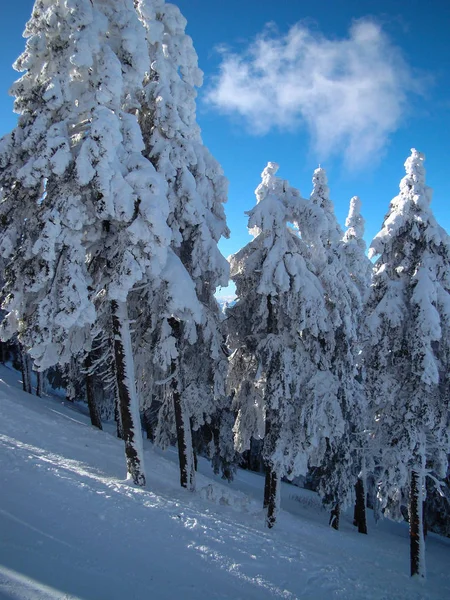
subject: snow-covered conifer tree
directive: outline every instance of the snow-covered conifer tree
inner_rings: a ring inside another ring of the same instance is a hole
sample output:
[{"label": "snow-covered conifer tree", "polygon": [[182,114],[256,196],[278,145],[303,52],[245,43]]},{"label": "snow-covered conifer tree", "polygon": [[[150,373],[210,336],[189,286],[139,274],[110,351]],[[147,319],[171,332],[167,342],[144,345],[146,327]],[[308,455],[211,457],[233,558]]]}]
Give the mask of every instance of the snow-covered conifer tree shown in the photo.
[{"label": "snow-covered conifer tree", "polygon": [[360,472],[355,489],[355,504],[354,523],[360,533],[367,533],[366,513],[365,506],[367,469],[373,470],[371,458],[372,454],[369,448],[369,413],[365,391],[364,380],[364,368],[362,358],[362,348],[366,336],[364,332],[365,316],[364,310],[370,286],[372,270],[372,264],[366,255],[366,244],[363,238],[365,227],[365,222],[361,214],[361,200],[355,195],[350,201],[349,213],[345,223],[347,228],[342,241],[343,256],[348,271],[359,292],[359,296],[354,296],[356,301],[353,308],[357,331],[357,345],[353,352],[356,370],[354,383],[360,418],[357,420],[359,425],[353,433],[354,439],[352,446],[356,454],[360,456]]},{"label": "snow-covered conifer tree", "polygon": [[[314,240],[308,240],[315,250],[314,259],[317,275],[323,287],[331,332],[330,341],[324,350],[329,370],[327,384],[323,385],[323,375],[319,370],[310,383],[312,396],[316,397],[315,418],[321,426],[325,423],[317,449],[310,459],[311,466],[316,466],[319,485],[318,490],[326,505],[333,506],[332,526],[338,528],[340,507],[349,503],[353,496],[353,491],[360,469],[355,460],[355,445],[361,442],[353,435],[362,428],[362,394],[357,394],[356,369],[357,333],[362,307],[361,297],[348,256],[349,243],[337,221],[329,194],[325,169],[319,168],[314,171],[311,202],[324,210],[327,224],[321,234],[322,247]],[[348,237],[359,234],[348,233]]]},{"label": "snow-covered conifer tree", "polygon": [[409,490],[409,511],[411,550],[411,576],[425,577],[424,544],[422,522],[422,511],[426,474],[439,479],[445,477],[447,472],[449,445],[449,414],[448,375],[445,370],[448,365],[450,320],[450,238],[437,223],[430,207],[432,191],[425,183],[424,155],[414,149],[405,163],[406,175],[400,182],[400,193],[392,200],[381,230],[375,237],[371,246],[371,255],[378,255],[368,305],[368,327],[371,335],[368,341],[366,365],[368,389],[375,406],[379,454],[378,458],[380,487],[379,492],[386,504],[397,505],[403,492]]},{"label": "snow-covered conifer tree", "polygon": [[262,174],[262,182],[256,190],[257,204],[249,213],[249,228],[255,239],[231,258],[231,275],[236,284],[238,301],[227,312],[229,342],[233,353],[230,358],[229,388],[233,394],[237,418],[234,426],[236,447],[239,452],[249,449],[251,438],[264,439],[263,453],[266,466],[266,482],[265,503],[268,507],[267,523],[269,527],[274,526],[279,499],[279,482],[281,477],[305,474],[308,457],[308,433],[300,416],[304,405],[305,384],[321,365],[320,339],[326,337],[328,328],[323,289],[315,275],[308,247],[289,224],[295,222],[301,213],[305,230],[308,225],[320,233],[321,227],[320,211],[315,210],[286,182],[276,177],[278,165],[269,162]]},{"label": "snow-covered conifer tree", "polygon": [[359,197],[355,196],[351,198],[348,216],[345,223],[347,228],[343,237],[343,252],[348,271],[352,279],[358,288],[361,298],[360,304],[363,305],[369,292],[372,272],[372,264],[366,255],[366,244],[363,238],[365,229],[365,221],[361,214],[361,201]]},{"label": "snow-covered conifer tree", "polygon": [[151,66],[145,86],[145,106],[139,115],[146,146],[145,154],[168,184],[169,224],[171,231],[171,259],[162,275],[163,291],[155,296],[154,309],[160,317],[155,334],[161,348],[155,357],[160,369],[171,372],[171,394],[167,394],[160,413],[166,418],[170,413],[167,401],[172,400],[178,443],[181,485],[193,489],[194,480],[191,426],[195,429],[215,414],[220,419],[220,413],[228,408],[224,385],[226,358],[222,350],[222,338],[219,307],[214,297],[216,286],[228,284],[228,264],[216,246],[222,235],[228,235],[223,208],[227,192],[227,182],[219,165],[202,142],[196,119],[196,88],[202,84],[202,73],[197,65],[197,56],[190,37],[185,34],[186,21],[177,7],[162,0],[138,0],[137,5],[138,14],[146,27]]},{"label": "snow-covered conifer tree", "polygon": [[26,30],[27,47],[15,66],[27,72],[14,86],[15,108],[20,115],[18,127],[1,141],[0,155],[2,195],[2,219],[1,252],[7,261],[4,307],[9,311],[2,325],[4,338],[16,332],[39,368],[69,361],[70,357],[89,350],[92,342],[92,326],[100,317],[93,306],[107,307],[112,315],[117,386],[119,395],[129,476],[138,484],[145,484],[140,443],[141,437],[127,309],[128,295],[138,281],[153,281],[164,266],[170,233],[166,224],[167,210],[165,183],[142,153],[144,146],[136,115],[144,77],[150,68],[144,29],[137,16],[132,0],[97,2],[86,0],[49,1],[37,0]]}]

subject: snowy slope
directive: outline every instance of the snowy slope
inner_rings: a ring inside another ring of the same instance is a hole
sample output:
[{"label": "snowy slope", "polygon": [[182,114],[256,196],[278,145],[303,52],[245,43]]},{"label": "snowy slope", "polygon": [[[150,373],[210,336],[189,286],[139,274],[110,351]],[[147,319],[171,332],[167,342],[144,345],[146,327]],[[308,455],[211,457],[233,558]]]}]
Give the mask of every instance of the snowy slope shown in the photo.
[{"label": "snowy slope", "polygon": [[347,517],[342,518],[342,531],[337,532],[327,527],[327,514],[321,510],[314,494],[283,484],[283,510],[275,531],[265,530],[260,506],[263,478],[241,470],[231,487],[214,478],[206,461],[201,461],[197,492],[193,494],[179,488],[175,453],[155,451],[149,444],[146,448],[148,490],[137,489],[123,479],[125,471],[122,443],[108,433],[94,430],[83,415],[56,399],[40,399],[20,392],[17,373],[2,367],[0,371],[0,598],[34,600],[59,599],[108,600],[149,599],[261,599],[268,598],[413,600],[450,598],[450,541],[430,534],[427,545],[428,581],[425,585],[411,581],[409,576],[407,526],[383,522],[376,527],[369,516],[369,536],[358,535]]}]

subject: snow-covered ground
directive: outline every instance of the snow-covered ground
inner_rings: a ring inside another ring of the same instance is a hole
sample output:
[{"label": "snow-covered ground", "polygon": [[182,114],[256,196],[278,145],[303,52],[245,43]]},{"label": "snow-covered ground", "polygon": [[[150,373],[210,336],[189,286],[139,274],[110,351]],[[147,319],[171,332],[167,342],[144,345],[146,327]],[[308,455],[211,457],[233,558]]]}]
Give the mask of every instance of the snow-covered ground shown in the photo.
[{"label": "snow-covered ground", "polygon": [[146,599],[163,600],[298,598],[317,600],[336,598],[347,599],[409,600],[450,598],[450,540],[431,534],[427,541],[428,581],[424,584],[409,579],[409,553],[407,525],[382,522],[375,526],[369,510],[369,536],[358,535],[349,516],[343,515],[341,532],[328,528],[328,515],[321,508],[315,494],[287,485],[282,486],[283,508],[275,530],[265,530],[261,505],[263,478],[241,470],[231,486],[212,475],[209,464],[201,459],[196,494],[180,489],[175,451],[160,452],[146,442],[145,455],[149,489],[137,489],[123,479],[125,471],[122,443],[107,432],[94,430],[86,417],[56,398],[40,399],[21,392],[17,372],[0,367],[0,598],[31,600],[63,599],[122,600]]}]

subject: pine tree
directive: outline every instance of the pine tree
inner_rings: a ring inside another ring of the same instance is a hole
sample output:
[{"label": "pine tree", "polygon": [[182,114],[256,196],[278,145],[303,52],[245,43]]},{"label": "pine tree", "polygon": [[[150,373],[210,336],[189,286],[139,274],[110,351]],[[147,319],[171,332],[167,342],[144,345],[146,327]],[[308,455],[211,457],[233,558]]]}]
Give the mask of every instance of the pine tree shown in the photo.
[{"label": "pine tree", "polygon": [[357,287],[360,295],[361,311],[368,296],[372,273],[372,264],[366,255],[366,244],[363,238],[365,230],[365,221],[360,212],[362,204],[359,197],[355,196],[350,199],[349,213],[345,223],[347,228],[343,238],[343,255],[351,278]]},{"label": "pine tree", "polygon": [[368,387],[375,407],[378,439],[379,490],[389,510],[393,511],[401,499],[403,492],[409,491],[409,512],[411,551],[411,576],[425,577],[425,562],[422,514],[426,475],[443,478],[447,472],[449,445],[448,393],[443,392],[446,388],[444,363],[448,360],[450,313],[450,240],[445,231],[437,224],[430,207],[432,191],[425,183],[424,155],[413,149],[405,163],[406,175],[401,181],[399,194],[392,200],[381,230],[375,237],[371,246],[371,255],[378,255],[368,305],[368,327],[371,335],[368,342],[367,355]]},{"label": "pine tree", "polygon": [[354,523],[360,533],[367,534],[367,528],[365,504],[366,500],[366,480],[368,468],[373,469],[369,447],[369,411],[365,392],[364,377],[364,367],[362,359],[362,350],[366,334],[364,329],[365,317],[365,304],[369,293],[372,271],[372,264],[366,255],[366,244],[363,238],[365,229],[365,222],[361,214],[361,200],[355,195],[350,201],[349,213],[345,223],[347,228],[343,238],[342,250],[347,269],[359,292],[359,297],[355,296],[356,302],[353,308],[358,340],[353,352],[356,361],[355,365],[356,369],[354,384],[354,391],[360,411],[358,422],[359,427],[354,428],[353,434],[355,438],[353,446],[355,449],[356,459],[360,464],[360,471],[355,487],[355,500]]},{"label": "pine tree", "polygon": [[[219,307],[213,295],[218,285],[227,285],[229,266],[216,245],[222,235],[228,236],[223,207],[227,192],[227,182],[219,165],[202,142],[196,119],[196,88],[202,84],[202,74],[197,64],[197,57],[190,37],[185,34],[186,21],[176,6],[161,1],[138,0],[137,5],[138,14],[146,27],[151,66],[145,85],[145,105],[139,116],[146,146],[145,154],[168,184],[169,217],[168,221],[171,231],[171,258],[161,276],[163,292],[153,293],[152,309],[159,317],[153,339],[161,347],[154,359],[161,372],[171,371],[170,394],[167,389],[159,416],[164,419],[173,414],[176,427],[180,464],[180,480],[183,487],[193,489],[195,485],[191,427],[195,430],[214,417],[220,423],[220,415],[228,407],[224,388],[226,357],[222,350],[222,337]],[[161,422],[157,431],[163,431],[165,424]]]},{"label": "pine tree", "polygon": [[170,233],[166,223],[168,211],[165,183],[142,153],[144,146],[137,118],[144,76],[150,69],[144,29],[137,16],[132,0],[93,3],[89,0],[71,0],[54,3],[37,0],[26,30],[27,47],[15,66],[27,72],[14,86],[15,108],[20,115],[18,127],[2,140],[0,151],[2,198],[2,231],[0,247],[3,256],[7,261],[4,306],[9,312],[2,324],[2,336],[7,337],[16,332],[39,368],[70,361],[71,357],[90,350],[92,343],[92,325],[103,316],[97,310],[110,311],[114,336],[115,370],[124,434],[128,473],[135,483],[144,485],[138,399],[136,395],[127,303],[129,293],[138,282],[153,282],[164,266]]},{"label": "pine tree", "polygon": [[339,510],[352,500],[354,487],[360,470],[356,458],[356,447],[361,441],[354,435],[363,428],[363,415],[361,403],[362,397],[356,381],[357,332],[362,308],[362,298],[356,282],[356,270],[350,259],[350,238],[357,235],[354,225],[363,225],[358,220],[354,208],[352,217],[354,231],[345,236],[336,219],[333,204],[330,199],[325,169],[319,168],[314,171],[311,202],[323,210],[326,218],[327,226],[321,234],[321,247],[311,239],[311,243],[316,249],[315,263],[318,278],[323,286],[331,333],[328,344],[324,349],[329,372],[327,378],[331,385],[323,386],[323,375],[319,370],[310,383],[312,395],[315,399],[315,419],[324,426],[320,441],[310,460],[310,465],[315,466],[319,492],[325,505],[332,507],[335,517],[331,519],[332,527],[339,528]]},{"label": "pine tree", "polygon": [[0,141],[1,225],[0,250],[6,264],[3,290],[4,306],[8,312],[2,324],[2,334],[5,339],[17,333],[20,341],[38,366],[44,368],[59,361],[66,362],[72,350],[78,351],[84,348],[84,337],[96,315],[88,299],[89,279],[86,274],[84,252],[81,240],[85,213],[80,206],[80,196],[67,186],[72,166],[71,135],[68,65],[75,46],[69,42],[77,18],[64,7],[36,1],[32,16],[26,27],[25,35],[28,39],[25,51],[14,65],[17,70],[26,72],[12,87],[11,92],[15,97],[15,110],[20,115],[17,127]]},{"label": "pine tree", "polygon": [[236,285],[238,300],[227,312],[230,345],[233,352],[230,359],[229,387],[237,414],[234,430],[236,447],[239,452],[249,449],[251,438],[264,439],[263,455],[266,467],[265,505],[267,505],[267,523],[270,528],[274,525],[279,504],[279,484],[281,477],[298,475],[306,470],[308,438],[304,424],[299,418],[304,399],[304,384],[320,363],[320,335],[327,330],[325,303],[323,289],[315,276],[308,247],[289,224],[299,220],[299,214],[303,216],[303,226],[321,229],[320,211],[315,210],[286,182],[276,177],[278,165],[269,162],[262,174],[262,182],[256,191],[257,205],[249,213],[249,228],[255,239],[231,258],[231,276]]}]

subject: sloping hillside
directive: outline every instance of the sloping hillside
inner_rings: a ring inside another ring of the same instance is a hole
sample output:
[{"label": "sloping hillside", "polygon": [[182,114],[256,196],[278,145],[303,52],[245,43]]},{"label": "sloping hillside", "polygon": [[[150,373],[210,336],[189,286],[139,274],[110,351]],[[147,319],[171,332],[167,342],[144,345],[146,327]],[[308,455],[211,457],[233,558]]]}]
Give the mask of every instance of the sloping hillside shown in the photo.
[{"label": "sloping hillside", "polygon": [[450,599],[450,541],[430,534],[427,546],[428,580],[425,585],[410,580],[407,526],[384,522],[376,526],[369,514],[369,536],[359,535],[344,515],[340,532],[333,531],[314,494],[283,484],[283,509],[275,531],[264,529],[261,503],[263,479],[258,475],[241,471],[231,486],[214,477],[207,462],[201,460],[196,494],[179,489],[175,452],[160,453],[146,445],[147,490],[137,489],[123,479],[125,471],[122,444],[111,433],[93,430],[86,417],[56,398],[39,399],[21,392],[16,372],[1,367],[0,374],[0,595],[2,599],[44,600],[49,599],[118,600],[148,598],[159,600],[298,598],[315,599]]}]

